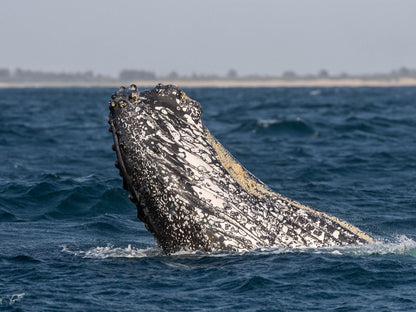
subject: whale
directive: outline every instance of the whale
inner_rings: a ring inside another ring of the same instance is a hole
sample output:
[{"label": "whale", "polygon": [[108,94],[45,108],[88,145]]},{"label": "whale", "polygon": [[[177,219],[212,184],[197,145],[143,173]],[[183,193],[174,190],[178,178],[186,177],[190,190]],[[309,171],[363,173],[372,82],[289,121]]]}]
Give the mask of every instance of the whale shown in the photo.
[{"label": "whale", "polygon": [[211,252],[216,251],[245,251],[271,247],[296,248],[310,247],[314,248],[375,243],[374,238],[341,219],[288,198],[274,191],[252,174],[221,145],[205,126],[201,118],[201,104],[188,97],[184,91],[173,85],[158,84],[155,88],[139,92],[136,85],[122,87],[113,94],[109,103],[109,122],[114,142],[112,148],[116,154],[116,164],[123,181],[121,186],[129,192],[129,198],[137,206],[137,216],[154,238],[165,254],[187,251]]}]

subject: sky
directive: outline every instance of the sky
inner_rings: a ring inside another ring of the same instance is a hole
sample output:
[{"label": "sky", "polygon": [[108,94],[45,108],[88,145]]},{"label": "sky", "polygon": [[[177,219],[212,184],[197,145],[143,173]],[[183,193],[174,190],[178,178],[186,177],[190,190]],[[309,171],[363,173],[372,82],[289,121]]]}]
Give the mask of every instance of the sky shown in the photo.
[{"label": "sky", "polygon": [[193,73],[225,75],[231,68],[241,74],[279,75],[290,69],[300,74],[316,73],[323,68],[334,74],[346,73],[355,74],[388,72],[403,66],[416,69],[416,1],[412,0],[197,0],[116,1],[99,0],[1,0],[0,5],[0,68],[37,70],[61,72],[93,71],[98,74],[117,76],[120,70],[127,69],[149,70],[163,76],[173,71],[187,76]]}]

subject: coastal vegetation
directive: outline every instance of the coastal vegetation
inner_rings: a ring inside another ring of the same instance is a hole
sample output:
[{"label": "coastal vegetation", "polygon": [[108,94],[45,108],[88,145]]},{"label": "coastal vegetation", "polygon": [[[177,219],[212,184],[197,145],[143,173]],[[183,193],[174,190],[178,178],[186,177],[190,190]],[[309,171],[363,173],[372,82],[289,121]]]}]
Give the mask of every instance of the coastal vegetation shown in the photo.
[{"label": "coastal vegetation", "polygon": [[13,84],[24,83],[65,83],[114,84],[122,82],[139,81],[153,81],[157,80],[164,81],[240,81],[268,81],[272,80],[293,81],[310,81],[326,79],[327,80],[338,80],[357,79],[365,81],[394,81],[406,78],[416,79],[416,69],[411,69],[406,67],[402,67],[386,73],[363,74],[359,75],[346,73],[332,74],[327,70],[323,69],[314,74],[298,74],[294,71],[290,70],[285,71],[280,75],[262,75],[258,74],[240,75],[235,69],[231,69],[223,75],[213,74],[201,74],[195,73],[188,75],[183,75],[173,71],[166,75],[159,75],[152,71],[136,69],[127,69],[120,71],[118,77],[96,74],[92,71],[78,72],[55,72],[32,70],[27,70],[18,68],[12,71],[6,68],[0,68],[0,82]]}]

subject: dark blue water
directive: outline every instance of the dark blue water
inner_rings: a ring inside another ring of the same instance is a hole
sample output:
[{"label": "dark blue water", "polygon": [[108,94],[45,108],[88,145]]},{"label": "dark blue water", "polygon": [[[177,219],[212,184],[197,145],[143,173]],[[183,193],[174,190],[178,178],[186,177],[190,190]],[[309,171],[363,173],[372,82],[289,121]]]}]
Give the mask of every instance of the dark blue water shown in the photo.
[{"label": "dark blue water", "polygon": [[115,155],[111,149],[112,137],[107,130],[108,100],[114,89],[0,89],[0,308],[9,311],[413,311],[416,307],[416,88],[368,88],[188,89],[188,95],[199,100],[204,110],[203,119],[210,130],[248,169],[278,192],[348,221],[382,241],[380,245],[323,249],[269,249],[243,253],[179,254],[165,257],[157,247],[152,237],[136,218],[136,209],[121,186],[121,179],[114,165]]}]

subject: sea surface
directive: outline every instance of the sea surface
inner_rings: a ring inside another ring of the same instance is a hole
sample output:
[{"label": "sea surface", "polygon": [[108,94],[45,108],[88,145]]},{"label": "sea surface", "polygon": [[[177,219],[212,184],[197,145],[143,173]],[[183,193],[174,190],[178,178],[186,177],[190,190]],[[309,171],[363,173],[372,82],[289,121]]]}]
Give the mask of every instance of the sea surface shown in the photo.
[{"label": "sea surface", "polygon": [[373,245],[311,249],[266,248],[247,252],[183,253],[165,256],[136,216],[136,209],[121,186],[121,179],[114,165],[116,155],[111,149],[112,137],[108,130],[108,101],[114,90],[110,88],[52,88],[0,89],[0,310],[13,311],[416,311],[416,88],[204,88],[186,89],[187,94],[202,103],[204,124],[244,166],[279,193],[348,221],[374,237],[382,243]]}]

